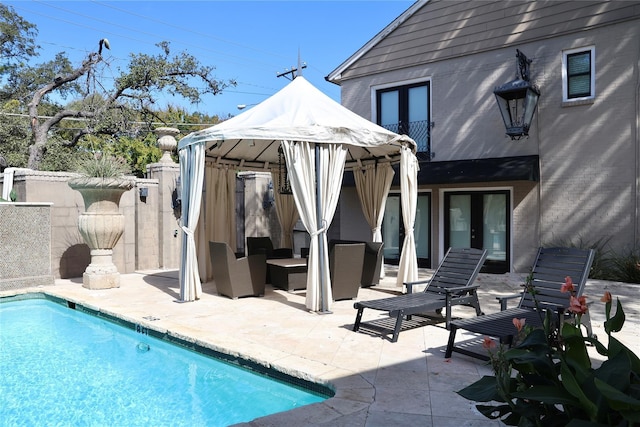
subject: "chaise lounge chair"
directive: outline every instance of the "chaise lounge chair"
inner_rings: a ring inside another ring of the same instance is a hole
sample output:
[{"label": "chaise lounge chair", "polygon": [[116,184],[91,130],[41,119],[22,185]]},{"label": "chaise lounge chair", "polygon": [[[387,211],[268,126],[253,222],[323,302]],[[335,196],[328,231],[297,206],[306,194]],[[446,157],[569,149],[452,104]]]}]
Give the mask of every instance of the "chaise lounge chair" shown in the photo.
[{"label": "chaise lounge chair", "polygon": [[[517,308],[505,309],[506,305],[500,297],[502,311],[469,319],[453,320],[450,325],[450,335],[445,354],[445,358],[450,358],[453,351],[484,360],[489,360],[486,355],[477,353],[462,347],[455,347],[456,332],[460,329],[487,336],[498,338],[502,344],[511,345],[513,338],[517,331],[513,323],[514,318],[526,318],[525,324],[535,327],[541,326],[545,317],[544,310],[551,310],[563,317],[567,315],[570,294],[561,292],[560,289],[567,276],[571,277],[576,289],[576,296],[580,296],[584,289],[594,256],[594,250],[585,250],[574,248],[540,248],[530,275],[531,284],[535,290],[535,300],[530,292],[523,292]],[[590,334],[590,320],[585,315],[582,320],[586,323]]]},{"label": "chaise lounge chair", "polygon": [[[451,308],[455,305],[466,305],[475,308],[477,316],[481,314],[479,302],[476,291],[478,286],[473,284],[487,256],[487,251],[473,248],[450,248],[430,280],[407,283],[407,294],[377,300],[356,302],[353,307],[358,310],[352,331],[359,331],[364,308],[387,311],[389,316],[396,318],[395,325],[391,342],[396,342],[405,316],[409,319],[411,315],[425,313],[446,308],[446,324],[448,329],[451,318]],[[424,291],[419,293],[412,293],[412,286],[424,283],[428,284]]]}]

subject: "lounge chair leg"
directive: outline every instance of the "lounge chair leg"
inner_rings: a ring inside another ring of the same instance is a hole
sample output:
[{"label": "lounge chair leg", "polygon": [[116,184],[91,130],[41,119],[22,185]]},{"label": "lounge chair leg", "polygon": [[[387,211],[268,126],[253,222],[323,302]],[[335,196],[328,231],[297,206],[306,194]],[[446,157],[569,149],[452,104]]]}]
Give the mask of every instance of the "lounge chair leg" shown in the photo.
[{"label": "lounge chair leg", "polygon": [[477,294],[474,289],[473,293],[474,301],[470,304],[475,308],[476,312],[476,315],[479,316],[483,314],[481,310],[479,300]]},{"label": "lounge chair leg", "polygon": [[358,309],[355,322],[353,327],[353,331],[356,332],[360,329],[359,328],[360,325],[364,307],[362,307]]},{"label": "lounge chair leg", "polygon": [[447,346],[445,353],[445,358],[450,358],[452,354],[455,340],[455,336],[457,331],[457,327],[454,325],[450,325],[450,334]]},{"label": "lounge chair leg", "polygon": [[398,336],[401,330],[401,326],[403,318],[403,316],[402,311],[400,311],[397,316],[397,318],[392,338],[391,342],[397,342],[398,338]]}]

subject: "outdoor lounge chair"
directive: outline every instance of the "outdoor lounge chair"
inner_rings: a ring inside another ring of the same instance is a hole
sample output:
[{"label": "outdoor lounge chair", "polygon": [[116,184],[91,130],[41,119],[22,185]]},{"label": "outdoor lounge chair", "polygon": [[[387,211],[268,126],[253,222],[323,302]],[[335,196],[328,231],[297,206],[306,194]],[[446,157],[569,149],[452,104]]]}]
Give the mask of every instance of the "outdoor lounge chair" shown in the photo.
[{"label": "outdoor lounge chair", "polygon": [[[502,344],[511,345],[517,330],[513,323],[514,318],[526,318],[525,324],[535,327],[542,325],[545,317],[545,309],[558,313],[558,321],[563,321],[568,312],[570,294],[561,292],[560,289],[567,276],[571,277],[576,291],[576,296],[580,296],[584,289],[594,256],[594,250],[585,250],[574,248],[540,248],[530,275],[531,284],[535,290],[535,299],[530,292],[522,292],[518,308],[505,309],[506,304],[501,300],[501,311],[473,318],[452,321],[450,327],[450,335],[445,354],[446,359],[450,357],[453,351],[481,359],[488,360],[487,355],[477,353],[462,347],[454,346],[457,329],[462,329],[486,336],[498,338]],[[583,317],[583,321],[587,322],[590,335],[590,321],[587,317]]]},{"label": "outdoor lounge chair", "polygon": [[251,255],[247,257],[237,258],[232,250],[226,242],[213,242],[209,241],[212,266],[212,272],[218,293],[229,297],[235,299],[246,296],[263,296],[265,291],[266,267],[266,261],[265,254],[261,254]]},{"label": "outdoor lounge chair", "polygon": [[379,283],[383,257],[383,242],[344,240],[339,240],[333,239],[329,241],[329,252],[334,244],[365,243],[364,258],[360,283],[361,287],[370,287],[378,284]]},{"label": "outdoor lounge chair", "polygon": [[356,299],[361,285],[361,275],[364,261],[365,243],[356,243],[344,244],[340,243],[332,246],[329,253],[329,267],[333,298],[335,301],[347,299]]},{"label": "outdoor lounge chair", "polygon": [[[473,248],[450,248],[430,280],[406,283],[408,293],[393,297],[369,301],[362,301],[354,303],[354,307],[358,310],[352,331],[359,331],[364,308],[368,308],[376,310],[387,311],[389,316],[396,318],[393,334],[391,341],[396,343],[405,316],[409,319],[411,315],[440,310],[446,307],[446,322],[447,328],[451,320],[451,308],[455,305],[466,305],[475,308],[477,316],[481,314],[480,306],[476,291],[478,286],[473,284],[487,256],[487,251]],[[427,286],[423,292],[413,293],[412,286],[427,283]]]},{"label": "outdoor lounge chair", "polygon": [[293,252],[291,248],[274,248],[273,244],[270,237],[247,237],[247,255],[253,255],[262,253],[266,255],[266,259],[276,259],[293,258]]}]

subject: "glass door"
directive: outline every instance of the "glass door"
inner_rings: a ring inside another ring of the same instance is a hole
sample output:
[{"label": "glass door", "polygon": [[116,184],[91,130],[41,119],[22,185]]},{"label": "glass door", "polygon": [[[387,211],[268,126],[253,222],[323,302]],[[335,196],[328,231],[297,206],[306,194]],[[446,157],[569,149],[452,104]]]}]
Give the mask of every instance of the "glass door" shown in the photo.
[{"label": "glass door", "polygon": [[[405,230],[402,216],[401,205],[401,199],[399,194],[390,194],[387,199],[382,227],[383,243],[384,241],[383,251],[385,263],[397,265],[399,263],[401,251],[405,236]],[[416,219],[414,227],[414,236],[416,243],[416,249],[419,267],[426,268],[431,267],[430,247],[431,247],[431,193],[418,193],[416,213]]]},{"label": "glass door", "polygon": [[444,209],[445,221],[445,248],[454,247],[471,247],[481,249],[487,249],[488,255],[482,271],[490,273],[504,273],[509,271],[510,259],[510,200],[509,191],[490,191],[488,192],[450,192],[445,194],[445,205]]}]

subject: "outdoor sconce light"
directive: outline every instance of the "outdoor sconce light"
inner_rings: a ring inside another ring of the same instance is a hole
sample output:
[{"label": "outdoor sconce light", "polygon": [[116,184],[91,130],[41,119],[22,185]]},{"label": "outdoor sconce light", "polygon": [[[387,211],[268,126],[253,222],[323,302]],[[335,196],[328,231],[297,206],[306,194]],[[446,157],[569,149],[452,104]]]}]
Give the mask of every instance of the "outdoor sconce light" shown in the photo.
[{"label": "outdoor sconce light", "polygon": [[176,186],[173,191],[172,194],[171,206],[174,211],[179,211],[181,208],[181,194],[182,190],[181,185],[181,177],[177,177],[176,182]]},{"label": "outdoor sconce light", "polygon": [[278,184],[278,190],[280,194],[293,194],[290,184],[286,163],[281,145],[278,149],[278,169],[279,173]]},{"label": "outdoor sconce light", "polygon": [[539,89],[530,82],[530,77],[529,66],[532,61],[525,56],[521,51],[516,50],[518,72],[515,80],[509,82],[495,88],[494,92],[506,129],[506,133],[513,140],[519,140],[524,136],[528,136],[529,131],[540,94]]},{"label": "outdoor sconce light", "polygon": [[139,194],[141,201],[146,203],[146,200],[148,196],[148,188],[146,187],[140,187],[139,190]]},{"label": "outdoor sconce light", "polygon": [[263,208],[266,209],[272,207],[275,201],[274,192],[274,187],[272,182],[269,182],[267,190],[264,195],[263,200]]}]

